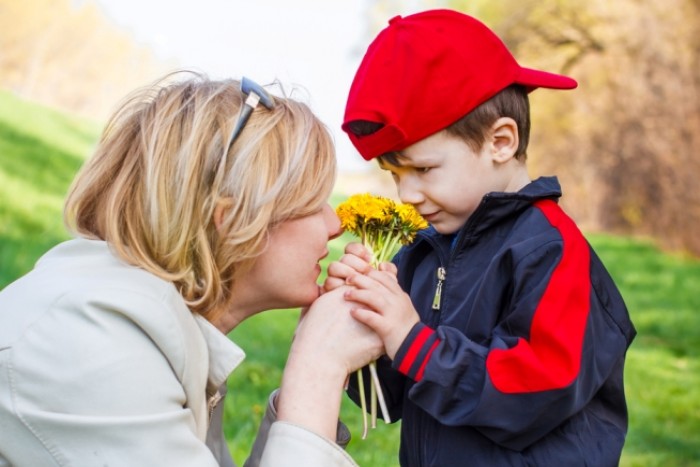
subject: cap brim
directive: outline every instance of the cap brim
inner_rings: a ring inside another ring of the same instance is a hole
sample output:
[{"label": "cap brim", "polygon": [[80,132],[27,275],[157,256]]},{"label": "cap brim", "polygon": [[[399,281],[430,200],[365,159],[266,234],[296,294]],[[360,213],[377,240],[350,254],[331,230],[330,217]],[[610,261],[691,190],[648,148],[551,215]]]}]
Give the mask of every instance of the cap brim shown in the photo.
[{"label": "cap brim", "polygon": [[524,86],[529,90],[533,90],[540,87],[554,89],[575,89],[579,84],[572,78],[562,75],[521,67],[515,82]]}]

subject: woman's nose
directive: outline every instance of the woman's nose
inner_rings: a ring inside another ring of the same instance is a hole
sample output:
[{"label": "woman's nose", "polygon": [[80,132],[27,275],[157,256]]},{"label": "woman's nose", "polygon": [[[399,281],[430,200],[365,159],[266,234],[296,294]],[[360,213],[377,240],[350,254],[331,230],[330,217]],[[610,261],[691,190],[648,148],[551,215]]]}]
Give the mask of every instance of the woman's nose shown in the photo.
[{"label": "woman's nose", "polygon": [[326,223],[328,230],[330,240],[336,238],[342,234],[341,222],[334,209],[327,203],[324,207],[324,216],[326,219]]}]

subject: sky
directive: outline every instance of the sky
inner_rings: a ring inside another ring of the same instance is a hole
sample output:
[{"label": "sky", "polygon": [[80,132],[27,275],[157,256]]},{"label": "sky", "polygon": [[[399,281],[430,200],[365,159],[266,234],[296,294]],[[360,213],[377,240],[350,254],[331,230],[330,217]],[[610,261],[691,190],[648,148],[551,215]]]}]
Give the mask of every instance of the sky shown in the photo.
[{"label": "sky", "polygon": [[[338,155],[340,171],[360,171],[368,168],[340,128],[347,94],[356,69],[371,39],[366,18],[370,0],[199,0],[195,1],[149,0],[97,0],[105,12],[120,26],[130,31],[138,41],[151,46],[159,57],[175,61],[180,67],[200,70],[215,78],[246,76],[262,84],[279,80],[287,93],[309,104],[334,134]],[[387,20],[395,14],[387,13]]]}]

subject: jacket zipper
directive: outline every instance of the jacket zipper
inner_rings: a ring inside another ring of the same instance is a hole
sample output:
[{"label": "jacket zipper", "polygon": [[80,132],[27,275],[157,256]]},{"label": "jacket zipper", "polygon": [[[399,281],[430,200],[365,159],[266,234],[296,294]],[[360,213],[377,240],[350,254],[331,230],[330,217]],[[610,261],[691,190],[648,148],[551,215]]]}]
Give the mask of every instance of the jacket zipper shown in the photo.
[{"label": "jacket zipper", "polygon": [[446,269],[442,266],[437,268],[437,272],[436,272],[438,280],[433,300],[432,307],[433,310],[438,310],[440,309],[443,284],[446,278]]}]

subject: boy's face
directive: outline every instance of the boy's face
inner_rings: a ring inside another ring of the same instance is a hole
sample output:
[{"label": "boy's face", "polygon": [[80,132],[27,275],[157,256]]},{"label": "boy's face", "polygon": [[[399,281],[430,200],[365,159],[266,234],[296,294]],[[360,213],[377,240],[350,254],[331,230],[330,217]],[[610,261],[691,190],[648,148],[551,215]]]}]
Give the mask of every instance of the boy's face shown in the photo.
[{"label": "boy's face", "polygon": [[504,191],[507,186],[507,178],[503,172],[502,167],[493,160],[491,147],[487,142],[476,152],[462,139],[441,131],[426,138],[404,149],[398,159],[399,166],[380,161],[381,168],[390,171],[396,184],[399,196],[402,202],[412,204],[429,223],[441,234],[452,234],[459,230],[476,209],[485,194],[495,191]]}]

